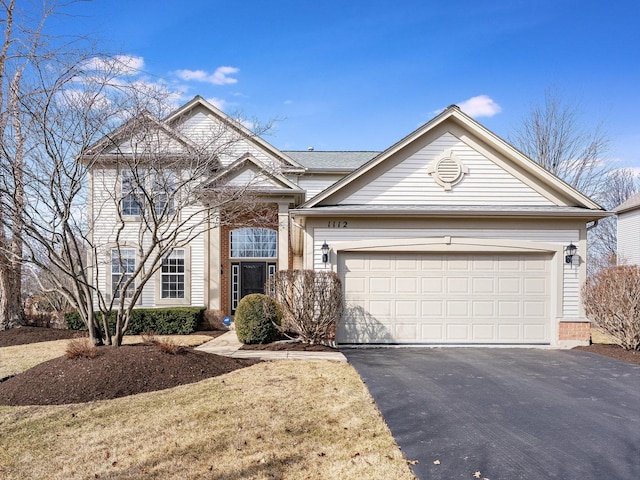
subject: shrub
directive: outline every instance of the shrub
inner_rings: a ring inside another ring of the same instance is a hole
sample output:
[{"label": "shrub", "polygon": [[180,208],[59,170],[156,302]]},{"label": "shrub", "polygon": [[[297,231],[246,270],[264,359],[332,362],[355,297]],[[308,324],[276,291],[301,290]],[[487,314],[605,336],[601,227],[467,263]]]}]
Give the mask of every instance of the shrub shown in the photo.
[{"label": "shrub", "polygon": [[343,309],[343,298],[341,282],[337,274],[331,271],[297,270],[278,271],[268,288],[271,293],[281,305],[283,310],[283,329],[298,335],[302,341],[313,344],[326,342],[334,339],[336,326],[342,315]]},{"label": "shrub", "polygon": [[279,337],[279,329],[282,317],[282,310],[275,300],[263,294],[251,294],[246,296],[240,301],[236,310],[234,321],[236,329],[236,333],[239,341],[246,344],[267,343],[271,342]]},{"label": "shrub", "polygon": [[76,338],[68,341],[66,346],[65,353],[66,358],[72,359],[77,358],[94,358],[97,354],[97,347],[91,342],[89,338]]},{"label": "shrub", "polygon": [[587,316],[592,322],[617,341],[619,345],[628,350],[640,350],[640,266],[634,265],[626,265],[604,269],[588,278],[582,290],[583,299]]},{"label": "shrub", "polygon": [[[175,334],[184,335],[192,333],[196,330],[198,325],[201,321],[205,308],[201,307],[177,307],[175,308],[137,309],[132,310],[127,335],[134,335],[152,331],[159,335]],[[80,330],[87,330],[86,326],[80,316],[77,312],[70,312],[65,315],[65,319],[69,329]],[[115,326],[116,312],[112,311],[109,316],[108,324],[111,333],[114,334],[115,330]],[[102,325],[102,313],[96,312],[97,319]]]},{"label": "shrub", "polygon": [[174,355],[184,353],[185,349],[181,346],[177,344],[170,338],[166,338],[162,339],[155,339],[153,343],[157,349],[164,353],[170,354]]}]

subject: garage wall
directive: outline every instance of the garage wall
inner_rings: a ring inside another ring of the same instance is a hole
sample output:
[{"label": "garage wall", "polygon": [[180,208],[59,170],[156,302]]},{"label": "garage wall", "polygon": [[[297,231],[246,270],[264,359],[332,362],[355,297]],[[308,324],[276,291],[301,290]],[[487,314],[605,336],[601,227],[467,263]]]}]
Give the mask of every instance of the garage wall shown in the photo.
[{"label": "garage wall", "polygon": [[[451,237],[481,238],[503,240],[511,240],[522,242],[524,248],[527,243],[536,242],[551,244],[557,244],[560,250],[570,242],[579,245],[580,237],[580,232],[579,228],[573,229],[487,228],[350,228],[347,220],[347,228],[328,228],[319,226],[313,229],[308,228],[308,233],[313,232],[313,245],[308,245],[306,262],[309,267],[317,270],[330,269],[336,269],[336,263],[337,259],[335,249],[340,248],[340,244],[378,240],[393,243],[393,240],[404,239],[420,239]],[[561,281],[563,286],[563,295],[558,300],[562,303],[560,316],[566,318],[580,318],[580,276],[578,267],[563,264]],[[330,263],[322,264],[321,247],[325,240],[332,250]]]}]

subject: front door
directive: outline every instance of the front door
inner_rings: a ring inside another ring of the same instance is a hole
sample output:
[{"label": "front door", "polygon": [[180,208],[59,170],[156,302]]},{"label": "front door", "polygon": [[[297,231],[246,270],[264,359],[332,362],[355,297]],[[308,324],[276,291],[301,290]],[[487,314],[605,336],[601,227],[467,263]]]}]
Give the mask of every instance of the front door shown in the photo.
[{"label": "front door", "polygon": [[266,273],[266,268],[267,264],[264,262],[240,262],[240,284],[241,298],[247,295],[257,293],[265,293]]},{"label": "front door", "polygon": [[233,315],[240,300],[247,295],[257,293],[265,293],[265,286],[267,279],[274,275],[276,270],[276,264],[270,262],[249,261],[245,262],[232,263],[231,302],[231,310]]}]

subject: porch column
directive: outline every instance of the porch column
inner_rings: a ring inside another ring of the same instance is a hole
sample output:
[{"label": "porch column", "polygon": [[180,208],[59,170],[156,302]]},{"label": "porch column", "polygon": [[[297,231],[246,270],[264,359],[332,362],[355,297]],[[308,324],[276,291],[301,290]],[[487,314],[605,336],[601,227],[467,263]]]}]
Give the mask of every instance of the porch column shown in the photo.
[{"label": "porch column", "polygon": [[207,278],[205,278],[205,289],[207,293],[207,304],[209,309],[216,310],[221,310],[221,284],[220,271],[221,267],[220,256],[220,250],[221,246],[220,235],[221,231],[219,224],[220,214],[218,210],[212,210],[209,217],[210,227],[208,231],[208,238],[207,247],[204,258],[208,261]]},{"label": "porch column", "polygon": [[278,202],[278,259],[277,270],[287,270],[289,267],[289,202]]}]

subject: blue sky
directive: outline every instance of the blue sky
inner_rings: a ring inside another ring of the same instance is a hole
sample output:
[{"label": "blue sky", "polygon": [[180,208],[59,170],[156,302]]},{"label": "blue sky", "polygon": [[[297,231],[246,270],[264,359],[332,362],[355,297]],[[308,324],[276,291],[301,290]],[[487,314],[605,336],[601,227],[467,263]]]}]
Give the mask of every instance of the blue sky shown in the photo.
[{"label": "blue sky", "polygon": [[506,139],[534,103],[541,101],[547,88],[556,88],[563,98],[579,104],[586,126],[602,123],[611,138],[610,160],[640,169],[640,2],[636,0],[597,1],[591,0],[413,1],[344,1],[302,2],[298,1],[132,0],[98,0],[73,4],[64,10],[72,15],[56,18],[52,26],[62,33],[89,34],[107,48],[131,57],[142,70],[139,77],[151,82],[162,82],[179,91],[185,102],[198,93],[229,113],[239,112],[265,121],[278,118],[277,126],[266,139],[280,149],[353,150],[383,150],[434,116],[437,111],[455,102],[496,134]]}]

